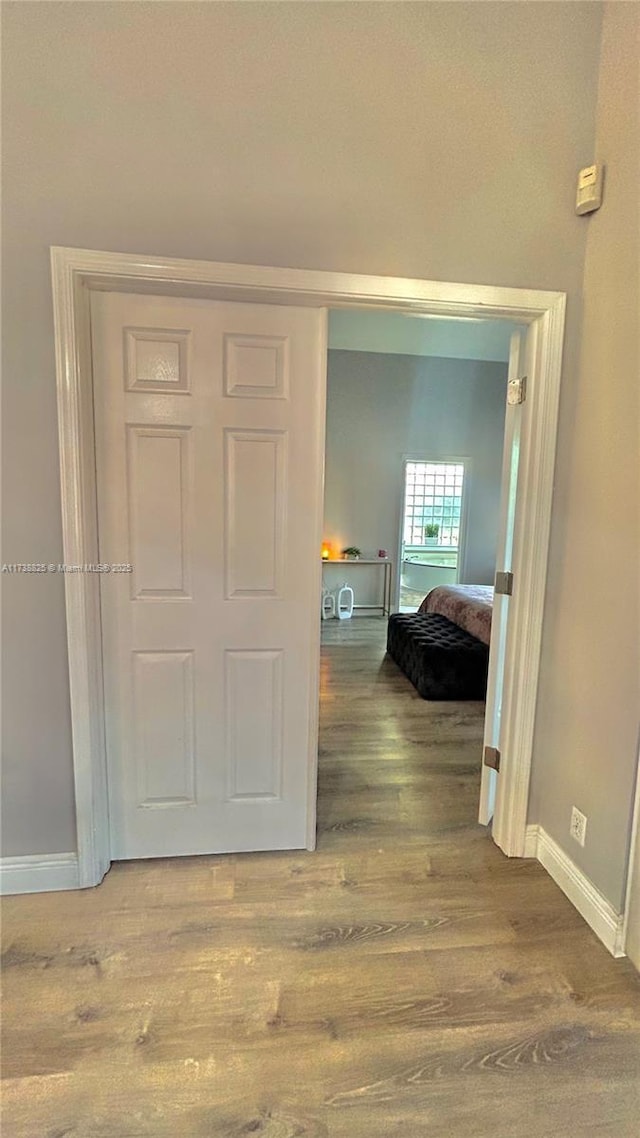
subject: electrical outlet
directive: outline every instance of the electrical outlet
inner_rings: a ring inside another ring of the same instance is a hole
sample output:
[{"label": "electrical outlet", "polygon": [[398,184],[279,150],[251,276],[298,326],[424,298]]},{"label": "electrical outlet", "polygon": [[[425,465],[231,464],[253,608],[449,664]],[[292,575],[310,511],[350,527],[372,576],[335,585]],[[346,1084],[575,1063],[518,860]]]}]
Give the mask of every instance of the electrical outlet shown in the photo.
[{"label": "electrical outlet", "polygon": [[574,806],[572,809],[570,825],[570,835],[584,848],[586,838],[587,818],[583,813]]}]

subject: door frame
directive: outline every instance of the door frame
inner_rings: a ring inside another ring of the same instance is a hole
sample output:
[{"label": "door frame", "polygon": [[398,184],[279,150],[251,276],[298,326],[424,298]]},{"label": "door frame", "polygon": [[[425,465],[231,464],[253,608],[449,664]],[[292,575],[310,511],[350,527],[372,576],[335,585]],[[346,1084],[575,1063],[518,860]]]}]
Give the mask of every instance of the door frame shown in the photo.
[{"label": "door frame", "polygon": [[[502,319],[534,326],[533,365],[527,388],[528,411],[523,428],[519,497],[520,530],[528,536],[514,552],[513,570],[516,583],[511,604],[506,660],[511,696],[506,705],[513,710],[504,725],[503,757],[492,837],[507,856],[524,856],[529,787],[549,543],[566,300],[565,293],[517,288],[190,260],[59,247],[51,247],[64,561],[71,566],[98,564],[98,545],[89,298],[91,288],[259,303],[392,310],[401,312]],[[65,589],[79,878],[79,887],[98,885],[110,865],[99,586],[98,573],[66,572]],[[311,771],[306,845],[315,848],[316,778]]]},{"label": "door frame", "polygon": [[394,611],[400,612],[400,600],[404,527],[404,516],[406,500],[406,467],[409,462],[457,463],[464,465],[464,472],[460,532],[456,573],[456,583],[459,583],[462,568],[466,561],[467,549],[468,486],[470,473],[472,469],[472,461],[470,457],[433,455],[429,452],[410,452],[402,456],[402,475],[399,499],[399,522],[396,555],[397,569],[394,590]]},{"label": "door frame", "polygon": [[622,950],[632,961],[636,968],[640,973],[640,742],[636,767],[635,791],[627,874],[624,901],[624,914],[622,934]]}]

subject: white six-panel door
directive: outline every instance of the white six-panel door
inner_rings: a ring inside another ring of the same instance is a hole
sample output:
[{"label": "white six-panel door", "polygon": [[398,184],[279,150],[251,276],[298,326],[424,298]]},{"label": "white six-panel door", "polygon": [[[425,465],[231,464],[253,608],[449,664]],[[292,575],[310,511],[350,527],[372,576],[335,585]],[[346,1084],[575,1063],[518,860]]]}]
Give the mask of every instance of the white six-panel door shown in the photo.
[{"label": "white six-panel door", "polygon": [[324,433],[326,310],[93,292],[91,299],[100,563],[133,565],[132,571],[101,574],[101,593],[112,858],[128,858],[303,847],[311,843],[317,742],[317,675],[319,644],[319,559]]}]

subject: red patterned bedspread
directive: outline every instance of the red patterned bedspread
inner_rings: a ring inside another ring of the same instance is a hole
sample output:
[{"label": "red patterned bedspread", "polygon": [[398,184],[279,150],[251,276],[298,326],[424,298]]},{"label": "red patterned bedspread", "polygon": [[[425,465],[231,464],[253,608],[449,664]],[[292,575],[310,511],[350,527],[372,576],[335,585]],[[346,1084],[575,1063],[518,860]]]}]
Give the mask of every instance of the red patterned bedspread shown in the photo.
[{"label": "red patterned bedspread", "polygon": [[494,586],[474,585],[442,585],[434,588],[427,594],[418,611],[422,613],[439,613],[483,642],[488,645],[490,641]]}]

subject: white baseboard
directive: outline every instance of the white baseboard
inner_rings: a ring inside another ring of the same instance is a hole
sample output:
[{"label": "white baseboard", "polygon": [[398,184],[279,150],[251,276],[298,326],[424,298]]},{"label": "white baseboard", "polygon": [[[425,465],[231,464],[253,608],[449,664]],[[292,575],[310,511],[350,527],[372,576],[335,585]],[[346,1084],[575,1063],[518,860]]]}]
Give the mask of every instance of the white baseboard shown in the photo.
[{"label": "white baseboard", "polygon": [[529,825],[526,830],[525,845],[525,857],[535,857],[539,861],[613,956],[620,957],[625,955],[623,948],[623,929],[624,915],[617,912],[591,881],[575,864],[562,848],[539,825]]},{"label": "white baseboard", "polygon": [[525,843],[523,857],[537,859],[539,834],[541,828],[536,824],[527,824],[525,832]]},{"label": "white baseboard", "polygon": [[5,895],[79,889],[78,857],[76,853],[60,853],[45,855],[28,855],[0,858],[0,893]]}]

